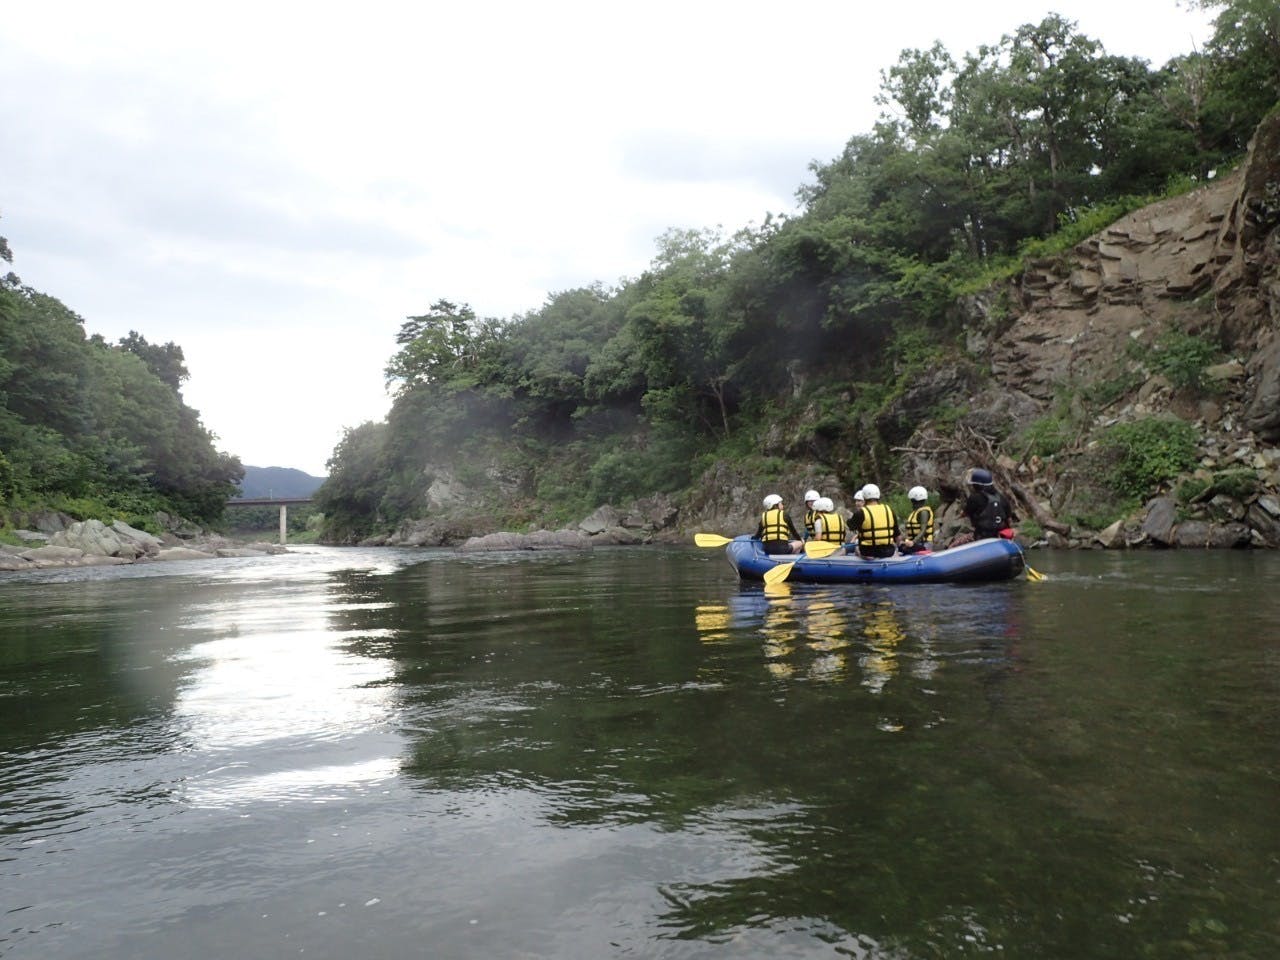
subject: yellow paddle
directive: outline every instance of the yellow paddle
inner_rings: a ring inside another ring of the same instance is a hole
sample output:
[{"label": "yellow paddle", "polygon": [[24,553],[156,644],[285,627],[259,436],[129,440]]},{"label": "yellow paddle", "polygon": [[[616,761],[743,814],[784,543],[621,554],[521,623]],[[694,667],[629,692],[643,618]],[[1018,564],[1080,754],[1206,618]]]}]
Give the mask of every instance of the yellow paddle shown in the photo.
[{"label": "yellow paddle", "polygon": [[844,544],[827,541],[815,541],[811,540],[804,543],[804,551],[806,556],[812,558],[823,558],[843,549]]},{"label": "yellow paddle", "polygon": [[771,585],[780,583],[786,580],[795,564],[795,562],[787,562],[775,566],[766,571],[763,575],[763,579],[766,584]]},{"label": "yellow paddle", "polygon": [[709,533],[696,533],[694,537],[695,544],[700,547],[720,547],[732,542],[732,538],[728,538],[720,535]]},{"label": "yellow paddle", "polygon": [[1025,551],[1019,548],[1024,564],[1024,570],[1027,580],[1034,582],[1043,582],[1048,578],[1032,568],[1027,561]]}]

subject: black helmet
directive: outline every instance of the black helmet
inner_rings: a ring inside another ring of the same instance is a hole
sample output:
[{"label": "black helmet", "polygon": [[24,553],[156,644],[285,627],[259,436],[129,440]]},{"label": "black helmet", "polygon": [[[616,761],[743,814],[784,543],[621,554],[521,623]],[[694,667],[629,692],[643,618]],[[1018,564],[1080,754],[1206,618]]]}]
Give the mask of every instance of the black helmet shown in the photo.
[{"label": "black helmet", "polygon": [[992,474],[988,470],[980,468],[973,468],[968,471],[968,483],[981,486],[992,485],[993,481]]}]

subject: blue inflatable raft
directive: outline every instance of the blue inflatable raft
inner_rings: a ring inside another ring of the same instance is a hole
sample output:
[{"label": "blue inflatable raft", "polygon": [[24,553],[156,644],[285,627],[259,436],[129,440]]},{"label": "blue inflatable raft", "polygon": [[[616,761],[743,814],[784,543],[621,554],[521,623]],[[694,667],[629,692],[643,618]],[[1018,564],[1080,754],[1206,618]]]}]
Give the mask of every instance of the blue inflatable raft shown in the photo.
[{"label": "blue inflatable raft", "polygon": [[760,540],[740,535],[726,546],[728,560],[742,579],[761,580],[766,572],[780,563],[795,563],[786,579],[790,582],[832,583],[945,583],[1008,581],[1024,573],[1025,561],[1021,548],[1013,541],[1002,539],[986,539],[936,552],[871,560],[850,553],[838,552],[822,558],[807,557],[803,555],[770,555],[765,553]]}]

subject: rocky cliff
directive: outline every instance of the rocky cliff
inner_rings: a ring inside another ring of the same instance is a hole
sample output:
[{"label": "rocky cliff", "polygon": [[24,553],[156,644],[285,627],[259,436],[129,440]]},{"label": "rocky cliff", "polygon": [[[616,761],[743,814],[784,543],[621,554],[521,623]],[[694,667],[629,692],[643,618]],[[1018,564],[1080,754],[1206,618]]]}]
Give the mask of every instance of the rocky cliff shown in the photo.
[{"label": "rocky cliff", "polygon": [[[927,426],[903,445],[905,472],[954,496],[964,468],[976,461],[994,469],[1022,506],[1057,542],[1199,546],[1280,545],[1280,280],[1280,114],[1277,110],[1260,127],[1240,168],[1198,189],[1133,212],[1061,257],[1030,261],[1018,281],[967,304],[966,346],[972,360],[990,373],[977,391],[946,398],[967,408],[968,429],[948,433]],[[1199,465],[1156,498],[1102,532],[1061,520],[1116,498],[1099,477],[1098,435],[1112,425],[1150,417],[1179,418],[1194,425],[1199,439]],[[1220,354],[1195,383],[1178,382],[1160,372],[1160,348],[1173,333],[1214,345]],[[1076,435],[1062,452],[1047,460],[1017,447],[1018,433],[1054,417]],[[993,435],[1014,438],[996,449],[986,440]],[[1183,498],[1172,496],[1182,479]]]},{"label": "rocky cliff", "polygon": [[[853,490],[868,481],[898,492],[919,483],[941,494],[941,539],[957,531],[961,479],[969,466],[989,467],[1020,508],[1024,540],[1076,546],[1280,546],[1280,147],[1280,109],[1261,124],[1242,165],[1195,190],[1135,211],[1060,256],[1030,260],[1016,279],[958,305],[964,351],[916,380],[875,417],[869,429],[889,446],[897,475],[853,476],[839,468],[840,450],[815,450],[813,424],[769,424],[759,450],[786,466],[764,478],[737,464],[719,463],[682,495],[660,496],[620,508],[602,507],[559,539],[571,544],[685,540],[696,530],[738,533],[753,530],[763,493],[780,491],[796,511],[802,490],[815,486],[847,511]],[[1190,424],[1199,460],[1136,508],[1109,485],[1107,432],[1117,425],[1155,419]],[[462,514],[467,491],[450,488],[434,499],[432,518],[408,523],[380,543],[452,544],[487,532],[486,519]],[[1216,355],[1181,378],[1171,375],[1170,337],[1211,348]],[[1057,432],[1051,452],[1035,440],[1049,428]],[[509,546],[556,546],[555,538],[536,538]]]}]

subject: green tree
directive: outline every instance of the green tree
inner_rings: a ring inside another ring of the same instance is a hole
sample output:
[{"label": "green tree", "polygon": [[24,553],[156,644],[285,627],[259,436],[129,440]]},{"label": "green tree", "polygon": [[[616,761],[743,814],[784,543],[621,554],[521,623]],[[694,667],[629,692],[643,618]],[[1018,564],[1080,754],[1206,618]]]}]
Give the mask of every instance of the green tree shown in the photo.
[{"label": "green tree", "polygon": [[1198,0],[1201,8],[1219,11],[1213,20],[1214,32],[1205,49],[1210,65],[1209,91],[1203,102],[1205,121],[1224,147],[1238,151],[1242,150],[1263,116],[1280,101],[1280,6],[1273,0]]},{"label": "green tree", "polygon": [[81,318],[54,298],[27,287],[8,291],[9,309],[0,314],[0,394],[7,409],[28,424],[46,426],[65,435],[75,435],[83,430],[88,415],[80,387],[85,378],[86,343]]},{"label": "green tree", "polygon": [[479,362],[484,345],[499,335],[501,326],[492,320],[480,321],[471,307],[465,304],[460,306],[443,299],[433,304],[428,313],[407,318],[395,340],[402,347],[392,358],[385,370],[387,385],[398,383],[401,390],[456,377]]},{"label": "green tree", "polygon": [[[144,338],[134,332],[123,346],[111,347],[100,337],[85,338],[82,319],[54,298],[27,287],[9,285],[0,290],[0,446],[9,460],[17,496],[95,498],[104,503],[150,498],[155,509],[166,509],[203,523],[216,522],[242,471],[237,459],[214,450],[214,438],[201,426],[198,413],[183,404],[175,386],[185,374],[180,348],[170,343],[150,350]],[[162,379],[150,364],[167,360],[168,379]]]},{"label": "green tree", "polygon": [[182,348],[173,342],[169,342],[162,345],[149,343],[141,334],[131,330],[128,336],[119,340],[119,346],[142,359],[155,376],[176,391],[180,390],[182,384],[189,376]]},{"label": "green tree", "polygon": [[314,506],[325,515],[326,536],[344,542],[353,542],[368,534],[379,520],[379,509],[387,488],[387,464],[383,456],[388,432],[388,425],[366,422],[354,428],[347,428],[327,463],[328,477],[314,494]]},{"label": "green tree", "polygon": [[951,85],[958,65],[938,40],[929,50],[909,49],[902,51],[897,64],[881,72],[881,88],[874,101],[889,109],[881,115],[882,123],[893,126],[913,145],[926,146],[934,142],[944,129],[952,103]]},{"label": "green tree", "polygon": [[650,270],[637,285],[642,293],[627,312],[630,341],[637,349],[633,360],[644,376],[648,411],[662,419],[685,419],[692,413],[706,427],[727,437],[736,400],[735,381],[740,369],[738,335],[740,329],[720,308],[724,281],[736,247],[735,240],[726,240],[716,231],[692,231],[672,230],[659,239],[659,252]]},{"label": "green tree", "polygon": [[622,328],[622,315],[610,293],[600,285],[554,293],[539,310],[530,312],[509,325],[498,352],[507,378],[522,395],[544,405],[549,415],[562,421],[578,412],[587,402],[586,375],[594,357]]}]

